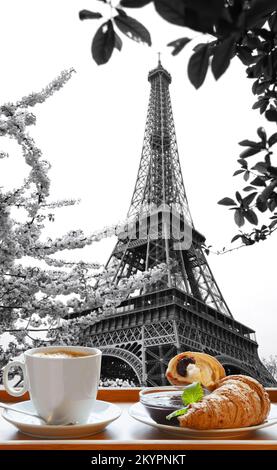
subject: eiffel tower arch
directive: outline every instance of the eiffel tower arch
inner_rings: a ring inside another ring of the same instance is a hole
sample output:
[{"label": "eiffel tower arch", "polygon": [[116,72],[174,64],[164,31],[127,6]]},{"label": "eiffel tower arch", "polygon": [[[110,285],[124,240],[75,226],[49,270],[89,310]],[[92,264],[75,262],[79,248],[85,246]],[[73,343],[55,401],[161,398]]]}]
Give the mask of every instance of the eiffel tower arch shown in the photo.
[{"label": "eiffel tower arch", "polygon": [[[132,294],[111,314],[100,318],[84,331],[83,344],[99,347],[106,356],[120,358],[127,363],[135,373],[140,385],[166,385],[165,371],[170,358],[182,351],[189,350],[206,352],[215,356],[225,365],[227,373],[246,373],[256,378],[266,386],[277,384],[259,359],[257,341],[253,330],[234,319],[209,266],[203,248],[205,237],[195,229],[190,212],[182,176],[169,91],[171,77],[159,61],[158,66],[149,73],[148,79],[151,86],[142,153],[136,182],[128,215],[129,224],[119,237],[106,266],[113,275],[113,283],[118,286],[124,278],[165,264],[167,271],[159,282]],[[102,369],[103,377],[109,371]]]},{"label": "eiffel tower arch", "polygon": [[123,347],[101,347],[102,353],[102,364],[106,357],[109,361],[105,369],[106,375],[109,375],[110,377],[114,377],[115,373],[113,369],[113,364],[111,364],[113,359],[119,359],[119,365],[122,361],[127,366],[124,377],[130,379],[130,371],[132,371],[135,376],[137,384],[141,384],[142,372],[142,363],[141,358],[137,357],[134,353]]}]

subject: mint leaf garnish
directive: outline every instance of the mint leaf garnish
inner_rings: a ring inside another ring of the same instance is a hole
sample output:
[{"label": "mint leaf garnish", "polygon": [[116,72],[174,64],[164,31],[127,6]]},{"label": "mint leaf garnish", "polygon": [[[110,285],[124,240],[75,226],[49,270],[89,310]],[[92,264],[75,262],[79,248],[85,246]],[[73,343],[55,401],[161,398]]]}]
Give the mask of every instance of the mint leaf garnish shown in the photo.
[{"label": "mint leaf garnish", "polygon": [[184,405],[185,407],[181,409],[175,411],[166,416],[167,421],[173,419],[171,418],[177,417],[183,415],[188,411],[189,407],[190,404],[195,403],[199,401],[203,398],[204,394],[204,392],[202,387],[199,382],[195,382],[185,387],[181,397]]},{"label": "mint leaf garnish", "polygon": [[182,400],[184,405],[186,406],[192,403],[198,402],[199,401],[203,398],[204,394],[204,392],[202,387],[199,382],[194,382],[186,387],[183,392],[182,395]]},{"label": "mint leaf garnish", "polygon": [[185,408],[177,410],[173,412],[166,416],[166,418],[167,420],[171,420],[172,418],[183,415],[187,412],[188,408],[189,407],[185,407]]}]

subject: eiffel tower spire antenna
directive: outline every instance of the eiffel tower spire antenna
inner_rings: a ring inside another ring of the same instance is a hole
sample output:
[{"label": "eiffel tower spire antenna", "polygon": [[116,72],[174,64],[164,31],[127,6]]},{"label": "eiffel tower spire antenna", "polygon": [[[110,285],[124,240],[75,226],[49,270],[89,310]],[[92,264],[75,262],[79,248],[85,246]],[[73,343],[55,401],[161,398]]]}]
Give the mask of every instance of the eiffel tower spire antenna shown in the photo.
[{"label": "eiffel tower spire antenna", "polygon": [[161,54],[162,53],[158,52],[158,66],[162,65],[161,64]]},{"label": "eiffel tower spire antenna", "polygon": [[[169,90],[171,75],[162,65],[158,54],[158,65],[147,74],[151,88],[141,158],[136,182],[128,214],[128,229],[120,235],[106,266],[113,274],[112,281],[116,284],[136,273],[157,267],[163,263],[167,266],[167,272],[160,281],[136,295],[132,295],[120,305],[112,315],[98,321],[85,331],[84,343],[102,348],[104,361],[102,369],[105,376],[109,376],[109,362],[105,362],[105,357],[127,364],[140,384],[158,385],[166,384],[164,373],[169,359],[178,352],[188,350],[204,351],[217,357],[226,368],[227,373],[245,373],[257,378],[266,385],[277,384],[259,359],[254,331],[234,319],[225,301],[208,264],[203,248],[205,237],[194,228],[185,190],[179,157]],[[185,240],[180,242],[176,228],[180,228]]]},{"label": "eiffel tower spire antenna", "polygon": [[184,212],[187,222],[193,225],[188,205],[179,159],[176,136],[169,90],[169,85],[171,82],[171,76],[163,67],[160,60],[160,52],[159,55],[158,66],[149,72],[148,77],[151,87],[143,146],[141,160],[136,184],[128,214],[128,218],[134,216],[141,210],[152,204],[174,204],[179,207],[180,212]]}]

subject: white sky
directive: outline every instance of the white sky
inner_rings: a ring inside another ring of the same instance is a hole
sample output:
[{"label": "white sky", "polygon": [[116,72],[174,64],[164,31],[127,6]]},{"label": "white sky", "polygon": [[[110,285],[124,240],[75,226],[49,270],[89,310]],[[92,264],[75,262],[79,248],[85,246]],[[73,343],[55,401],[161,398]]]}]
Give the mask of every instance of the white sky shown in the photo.
[{"label": "white sky", "polygon": [[[251,107],[254,101],[250,80],[246,79],[242,65],[236,60],[217,84],[210,75],[202,88],[196,92],[186,77],[186,66],[189,50],[174,58],[165,44],[177,38],[194,33],[166,23],[154,13],[152,5],[128,14],[138,17],[152,32],[153,48],[139,45],[123,36],[123,52],[116,51],[108,65],[98,67],[92,60],[90,50],[91,39],[99,24],[97,20],[78,21],[78,13],[82,8],[101,12],[106,7],[96,0],[12,0],[0,2],[0,41],[1,47],[0,102],[14,101],[32,91],[38,91],[56,76],[63,69],[73,67],[78,71],[64,89],[35,110],[38,117],[37,127],[30,130],[47,159],[51,162],[52,198],[76,197],[82,199],[80,206],[65,209],[57,214],[55,225],[49,226],[49,235],[60,234],[75,227],[90,232],[124,219],[130,203],[139,165],[149,94],[148,71],[157,65],[157,51],[162,51],[162,62],[172,75],[171,96],[182,170],[190,207],[196,228],[206,236],[207,242],[217,248],[228,246],[231,238],[236,232],[231,213],[216,202],[224,196],[232,196],[241,182],[240,177],[232,178],[232,174],[237,168],[236,159],[241,149],[236,143],[245,138],[255,139],[255,129],[264,124],[267,130],[275,131]],[[221,256],[211,255],[208,260],[230,309],[237,320],[256,330],[261,356],[276,354],[276,235],[269,241]],[[8,163],[1,161],[0,185],[17,186],[24,177],[24,165],[15,150]],[[81,256],[90,260],[106,262],[115,241],[110,239],[88,249]]]}]

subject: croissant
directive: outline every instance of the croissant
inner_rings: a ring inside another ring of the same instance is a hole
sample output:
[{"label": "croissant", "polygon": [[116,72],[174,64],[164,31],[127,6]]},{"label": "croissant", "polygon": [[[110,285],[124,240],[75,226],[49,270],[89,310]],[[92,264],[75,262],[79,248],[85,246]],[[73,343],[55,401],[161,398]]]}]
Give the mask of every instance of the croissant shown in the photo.
[{"label": "croissant", "polygon": [[242,375],[230,375],[222,379],[217,383],[214,391],[207,395],[199,402],[191,404],[189,409],[185,415],[178,417],[180,426],[197,429],[222,429],[246,427],[259,424],[265,421],[268,415],[270,408],[270,401],[267,393],[261,384],[254,379],[250,377]]},{"label": "croissant", "polygon": [[204,353],[187,351],[177,355],[170,360],[166,373],[166,376],[169,382],[173,385],[181,386],[189,383],[196,382],[200,383],[209,390],[213,390],[217,382],[226,375],[223,367],[219,361],[214,357]]}]

